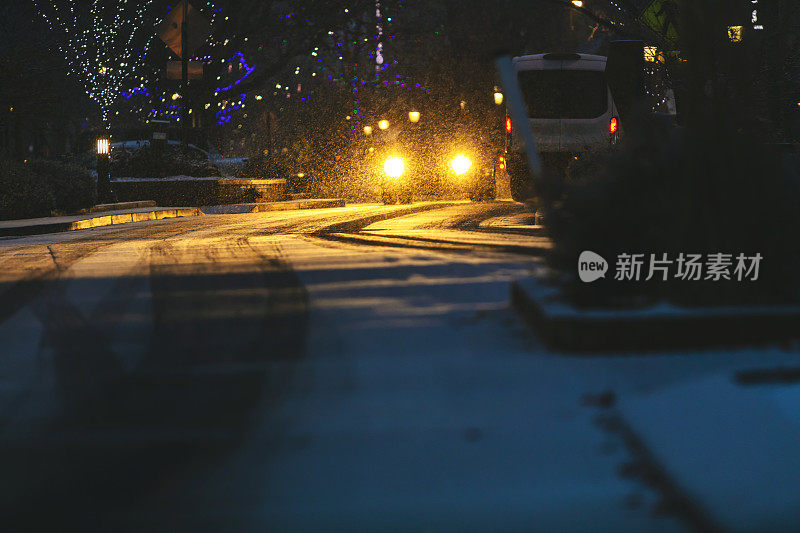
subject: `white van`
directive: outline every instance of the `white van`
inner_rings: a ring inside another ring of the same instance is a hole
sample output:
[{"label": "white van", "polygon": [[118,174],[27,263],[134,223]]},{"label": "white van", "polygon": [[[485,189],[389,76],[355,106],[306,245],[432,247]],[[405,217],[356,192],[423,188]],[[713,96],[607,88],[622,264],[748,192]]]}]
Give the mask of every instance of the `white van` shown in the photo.
[{"label": "white van", "polygon": [[[543,165],[553,172],[564,173],[572,160],[590,151],[605,150],[618,141],[621,131],[620,117],[605,78],[606,56],[571,53],[549,53],[515,57],[512,61],[515,68],[520,89],[525,101],[532,130],[539,150]],[[510,130],[507,145],[507,170],[510,176],[512,198],[522,202],[533,194],[523,146],[520,136]]]}]

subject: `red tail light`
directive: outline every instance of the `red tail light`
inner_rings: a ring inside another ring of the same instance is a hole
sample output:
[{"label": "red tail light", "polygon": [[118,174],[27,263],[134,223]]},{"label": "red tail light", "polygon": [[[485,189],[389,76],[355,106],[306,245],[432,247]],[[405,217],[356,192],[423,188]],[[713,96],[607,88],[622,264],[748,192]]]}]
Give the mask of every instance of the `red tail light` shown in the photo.
[{"label": "red tail light", "polygon": [[499,169],[501,170],[505,170],[506,168],[506,161],[504,156],[499,156],[498,163]]},{"label": "red tail light", "polygon": [[609,128],[609,134],[613,134],[617,133],[618,129],[618,120],[615,116],[610,119]]},{"label": "red tail light", "polygon": [[511,118],[507,116],[505,125],[507,133],[511,133],[512,129],[512,125]]}]

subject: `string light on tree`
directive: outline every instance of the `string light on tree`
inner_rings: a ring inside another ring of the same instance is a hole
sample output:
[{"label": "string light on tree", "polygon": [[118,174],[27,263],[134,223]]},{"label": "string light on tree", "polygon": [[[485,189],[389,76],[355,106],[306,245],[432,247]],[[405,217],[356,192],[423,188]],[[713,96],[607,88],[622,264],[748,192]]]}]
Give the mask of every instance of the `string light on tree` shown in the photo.
[{"label": "string light on tree", "polygon": [[111,108],[120,96],[125,85],[142,70],[153,32],[150,12],[153,2],[149,0],[134,2],[129,1],[91,0],[87,2],[76,0],[36,0],[36,6],[39,13],[47,23],[61,53],[69,65],[69,73],[76,76],[82,83],[86,94],[100,106],[103,121],[107,123]]},{"label": "string light on tree", "polygon": [[[65,58],[69,67],[67,75],[73,75],[80,80],[87,95],[99,105],[103,121],[107,123],[110,116],[141,116],[146,112],[150,118],[160,115],[175,116],[180,106],[164,105],[174,91],[166,88],[158,89],[158,80],[162,77],[163,65],[155,65],[150,54],[162,43],[153,44],[157,38],[155,28],[171,6],[149,0],[34,0],[39,13],[49,26],[57,44],[57,49]],[[210,0],[192,0],[192,6],[206,13],[213,24],[219,11]],[[210,57],[189,58],[206,62]],[[112,108],[125,104],[113,113]]]}]

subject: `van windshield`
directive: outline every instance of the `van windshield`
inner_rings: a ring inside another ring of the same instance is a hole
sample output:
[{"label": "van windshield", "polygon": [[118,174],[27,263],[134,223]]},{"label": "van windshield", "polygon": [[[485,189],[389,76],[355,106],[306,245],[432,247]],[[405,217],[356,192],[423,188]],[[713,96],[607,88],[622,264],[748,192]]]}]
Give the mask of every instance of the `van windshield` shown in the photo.
[{"label": "van windshield", "polygon": [[600,71],[572,70],[531,70],[518,72],[518,78],[530,118],[554,119],[558,118],[575,119],[586,119],[599,117],[607,111],[608,104],[606,84],[604,72]]}]

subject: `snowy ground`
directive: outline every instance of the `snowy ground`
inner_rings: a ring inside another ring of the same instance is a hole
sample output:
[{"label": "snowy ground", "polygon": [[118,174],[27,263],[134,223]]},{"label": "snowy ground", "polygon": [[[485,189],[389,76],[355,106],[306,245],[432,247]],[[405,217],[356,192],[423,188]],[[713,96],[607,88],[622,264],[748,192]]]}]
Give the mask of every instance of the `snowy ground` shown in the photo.
[{"label": "snowy ground", "polygon": [[[738,463],[745,441],[716,463],[690,462],[698,441],[679,438],[708,423],[714,409],[697,409],[683,390],[716,390],[738,370],[792,364],[796,351],[773,349],[610,357],[569,357],[545,350],[509,307],[509,283],[530,274],[535,256],[496,253],[482,247],[469,254],[334,241],[318,235],[327,225],[400,209],[366,205],[339,209],[214,216],[146,223],[0,242],[0,467],[4,471],[0,510],[29,525],[81,525],[84,529],[240,531],[267,530],[606,531],[684,531],[693,528],[684,515],[658,513],[660,492],[621,474],[634,457],[619,435],[598,422],[609,410],[624,418],[669,469],[674,462],[677,481],[718,524],[733,524],[711,508],[724,506],[724,485],[692,485],[712,468]],[[522,239],[520,246],[545,247],[541,235],[497,232],[505,224],[522,225],[511,204],[464,205],[387,220],[365,228],[366,232],[502,243]],[[738,515],[756,521],[767,512],[791,520],[792,490],[774,508],[736,501]],[[762,408],[740,427],[729,417],[727,438],[747,439],[773,411]],[[587,396],[613,390],[619,403],[611,410],[585,404]],[[796,421],[793,399],[785,396],[776,429]],[[779,447],[772,456],[779,462],[789,451]],[[790,487],[791,470],[780,487]],[[790,447],[790,433],[779,444]]]}]

